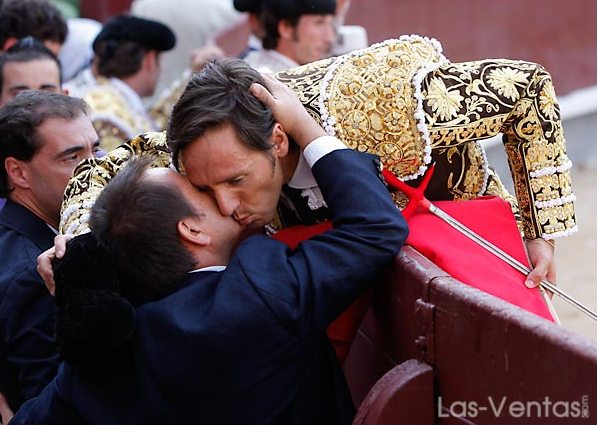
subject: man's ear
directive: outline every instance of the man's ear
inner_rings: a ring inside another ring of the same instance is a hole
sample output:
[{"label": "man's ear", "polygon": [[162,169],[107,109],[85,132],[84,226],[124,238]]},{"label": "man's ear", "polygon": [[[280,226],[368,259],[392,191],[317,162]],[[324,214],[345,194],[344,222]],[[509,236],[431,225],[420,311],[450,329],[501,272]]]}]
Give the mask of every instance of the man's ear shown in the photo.
[{"label": "man's ear", "polygon": [[145,55],[143,61],[143,66],[150,69],[158,66],[158,52],[154,50],[149,50]]},{"label": "man's ear", "polygon": [[273,148],[275,154],[278,158],[282,158],[286,156],[288,152],[289,148],[289,138],[284,129],[279,123],[275,123],[272,132],[271,140],[274,146]]},{"label": "man's ear", "polygon": [[184,243],[188,243],[196,245],[205,246],[211,244],[211,238],[205,231],[201,225],[201,219],[197,217],[186,217],[178,221],[177,226],[177,232]]},{"label": "man's ear", "polygon": [[294,28],[286,19],[281,19],[278,23],[277,28],[280,38],[288,40],[293,38],[293,34]]},{"label": "man's ear", "polygon": [[30,176],[29,169],[26,163],[13,157],[8,157],[5,159],[4,166],[9,180],[12,184],[21,188],[30,189]]}]

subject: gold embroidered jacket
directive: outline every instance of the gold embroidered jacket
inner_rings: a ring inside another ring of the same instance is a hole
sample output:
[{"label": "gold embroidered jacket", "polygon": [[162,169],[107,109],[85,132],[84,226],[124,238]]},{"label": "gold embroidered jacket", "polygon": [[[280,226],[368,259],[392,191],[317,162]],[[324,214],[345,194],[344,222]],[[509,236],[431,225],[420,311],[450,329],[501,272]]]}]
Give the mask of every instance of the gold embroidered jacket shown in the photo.
[{"label": "gold embroidered jacket", "polygon": [[567,235],[576,230],[570,175],[571,163],[567,156],[556,96],[550,75],[539,65],[529,62],[498,59],[451,64],[442,54],[440,44],[435,40],[417,36],[404,36],[397,40],[390,40],[341,57],[328,59],[278,73],[276,77],[293,89],[310,112],[331,135],[335,135],[351,148],[378,154],[386,167],[404,180],[418,180],[431,162],[436,162],[436,170],[426,194],[432,200],[450,199],[457,200],[492,194],[513,201],[496,175],[489,167],[484,150],[479,141],[502,133],[506,152],[512,172],[523,232],[527,238],[541,237],[549,239]]}]

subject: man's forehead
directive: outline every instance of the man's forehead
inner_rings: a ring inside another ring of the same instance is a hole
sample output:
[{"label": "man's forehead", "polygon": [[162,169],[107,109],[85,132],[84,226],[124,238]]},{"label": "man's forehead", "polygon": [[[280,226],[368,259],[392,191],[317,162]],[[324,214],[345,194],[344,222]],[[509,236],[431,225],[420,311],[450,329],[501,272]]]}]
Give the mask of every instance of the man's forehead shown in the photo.
[{"label": "man's forehead", "polygon": [[30,69],[44,76],[45,70],[40,72],[38,67],[42,64],[47,64],[59,71],[58,64],[52,59],[48,57],[40,57],[32,59],[24,60],[15,60],[9,61],[4,64],[5,68],[10,68],[12,67],[20,69],[18,70]]}]

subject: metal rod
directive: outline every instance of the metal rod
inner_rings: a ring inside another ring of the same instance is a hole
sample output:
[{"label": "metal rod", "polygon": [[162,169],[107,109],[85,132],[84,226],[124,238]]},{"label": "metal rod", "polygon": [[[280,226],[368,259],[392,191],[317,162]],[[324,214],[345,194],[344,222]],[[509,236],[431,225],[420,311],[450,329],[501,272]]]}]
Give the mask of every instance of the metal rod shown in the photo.
[{"label": "metal rod", "polygon": [[[496,246],[468,228],[445,212],[429,202],[421,202],[427,209],[457,230],[506,262],[517,270],[527,275],[531,270],[523,264]],[[597,314],[547,280],[543,280],[539,283],[542,287],[558,295],[566,301],[580,310],[593,319],[597,320]]]}]

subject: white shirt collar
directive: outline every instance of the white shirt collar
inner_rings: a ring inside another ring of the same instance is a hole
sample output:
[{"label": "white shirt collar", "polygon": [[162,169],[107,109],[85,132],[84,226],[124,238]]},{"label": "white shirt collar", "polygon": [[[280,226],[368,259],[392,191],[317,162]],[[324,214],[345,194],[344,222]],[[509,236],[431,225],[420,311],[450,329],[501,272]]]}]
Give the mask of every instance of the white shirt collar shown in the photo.
[{"label": "white shirt collar", "polygon": [[141,98],[130,86],[121,80],[113,76],[110,80],[113,86],[122,94],[125,99],[127,103],[135,112],[144,117],[153,125],[153,120],[149,116]]},{"label": "white shirt collar", "polygon": [[202,268],[193,270],[188,273],[192,273],[201,272],[207,271],[211,271],[216,272],[224,271],[226,268],[226,266],[209,266]]},{"label": "white shirt collar", "polygon": [[301,154],[296,168],[291,178],[288,183],[287,183],[289,187],[297,189],[305,189],[314,187],[318,186],[318,185],[311,171],[311,169],[307,163],[303,155]]}]

